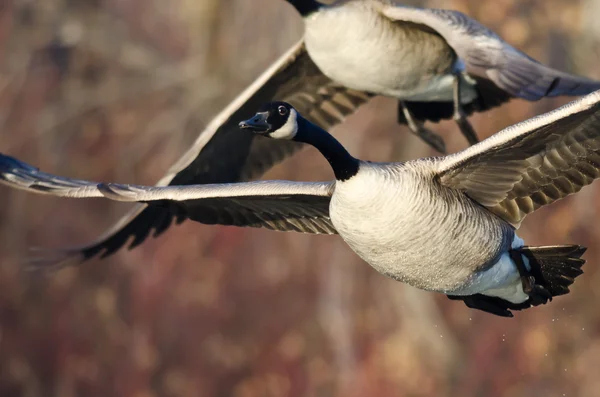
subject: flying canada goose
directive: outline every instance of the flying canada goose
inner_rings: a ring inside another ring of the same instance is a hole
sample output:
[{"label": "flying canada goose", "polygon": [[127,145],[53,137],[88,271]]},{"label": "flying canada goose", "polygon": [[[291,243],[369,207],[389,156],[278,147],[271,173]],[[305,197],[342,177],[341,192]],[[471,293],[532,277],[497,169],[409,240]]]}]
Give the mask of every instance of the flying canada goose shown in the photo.
[{"label": "flying canada goose", "polygon": [[478,143],[478,139],[466,116],[474,112],[487,110],[516,97],[534,101],[549,96],[584,95],[600,89],[600,83],[554,70],[539,63],[506,43],[496,34],[476,21],[457,11],[404,6],[390,0],[338,0],[327,6],[314,0],[288,0],[305,20],[305,43],[308,54],[323,74],[339,84],[352,89],[399,99],[399,122],[408,124],[411,130],[440,152],[446,152],[441,138],[423,126],[423,121],[453,118],[470,144]]},{"label": "flying canada goose", "polygon": [[303,117],[291,105],[284,102],[269,103],[252,118],[240,123],[240,127],[269,138],[307,143],[315,147],[328,161],[335,175],[334,182],[259,181],[243,183],[157,187],[116,184],[99,184],[49,175],[10,157],[0,157],[0,180],[16,188],[65,197],[105,197],[115,200],[147,203],[201,223],[254,227],[319,234],[339,234],[353,251],[380,273],[418,288],[443,293],[456,300],[463,300],[468,306],[501,316],[512,316],[511,310],[519,310],[545,303],[554,296],[569,293],[568,287],[582,271],[584,247],[576,245],[527,247],[515,232],[526,215],[541,207],[578,191],[600,175],[600,95],[598,91],[553,111],[510,127],[475,145],[453,155],[394,163],[373,163],[356,159],[331,135]]},{"label": "flying canada goose", "polygon": [[[455,117],[473,144],[476,139],[463,115],[492,108],[514,97],[536,100],[544,96],[582,95],[600,87],[599,83],[553,70],[535,61],[508,45],[492,32],[475,21],[456,11],[414,8],[382,0],[361,0],[339,1],[327,6],[312,0],[288,0],[306,20],[306,37],[295,44],[237,98],[210,122],[191,147],[157,184],[158,186],[240,182],[258,178],[275,164],[299,149],[302,145],[292,141],[271,140],[252,134],[244,134],[238,129],[237,120],[250,117],[261,104],[278,98],[290,103],[308,120],[325,129],[330,129],[376,93],[400,98],[399,120],[439,149],[444,150],[441,138],[424,128],[423,122]],[[158,236],[174,223],[182,223],[186,218],[163,209],[138,205],[109,230],[86,246],[57,251],[48,257],[48,264],[76,264],[96,256],[107,257],[126,245],[131,249],[142,243],[149,235]],[[460,89],[460,101],[452,101]]]}]

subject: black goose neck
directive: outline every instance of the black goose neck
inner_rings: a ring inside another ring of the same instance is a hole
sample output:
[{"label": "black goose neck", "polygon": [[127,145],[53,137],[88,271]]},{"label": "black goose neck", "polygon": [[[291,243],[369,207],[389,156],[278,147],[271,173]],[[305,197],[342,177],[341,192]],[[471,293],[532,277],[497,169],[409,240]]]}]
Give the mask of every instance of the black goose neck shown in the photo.
[{"label": "black goose neck", "polygon": [[315,0],[285,0],[289,3],[294,6],[301,16],[305,17],[311,14],[319,9],[323,5]]},{"label": "black goose neck", "polygon": [[329,163],[335,175],[336,180],[340,181],[344,181],[349,179],[358,173],[359,167],[359,160],[355,158],[346,150],[342,144],[326,131],[316,125],[299,116],[297,133],[293,140],[303,142],[311,145],[317,149],[326,159]]}]

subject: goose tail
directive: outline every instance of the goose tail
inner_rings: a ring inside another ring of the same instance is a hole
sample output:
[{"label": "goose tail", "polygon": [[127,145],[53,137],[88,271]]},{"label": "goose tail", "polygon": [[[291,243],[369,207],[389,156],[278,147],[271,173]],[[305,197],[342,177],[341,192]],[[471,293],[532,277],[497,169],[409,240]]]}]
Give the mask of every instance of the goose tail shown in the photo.
[{"label": "goose tail", "polygon": [[557,296],[569,293],[569,287],[579,275],[583,274],[582,267],[586,260],[580,258],[586,251],[585,247],[578,245],[558,245],[552,246],[529,247],[525,246],[518,249],[529,261],[532,273],[538,283],[544,286],[552,296]]}]

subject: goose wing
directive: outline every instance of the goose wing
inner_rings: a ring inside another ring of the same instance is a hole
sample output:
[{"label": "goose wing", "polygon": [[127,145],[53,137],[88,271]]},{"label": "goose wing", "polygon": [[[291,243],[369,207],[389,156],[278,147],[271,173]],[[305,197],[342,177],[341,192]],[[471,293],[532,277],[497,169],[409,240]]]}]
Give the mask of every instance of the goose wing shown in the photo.
[{"label": "goose wing", "polygon": [[485,140],[458,153],[444,157],[437,164],[439,178],[442,184],[460,190],[517,228],[526,215],[541,207],[578,191],[600,175],[600,90],[581,98],[553,111],[509,127]]},{"label": "goose wing", "polygon": [[318,234],[337,234],[329,218],[329,204],[335,182],[260,181],[241,183],[170,186],[163,187],[117,184],[106,184],[63,177],[41,172],[36,168],[12,157],[0,154],[0,183],[26,191],[62,197],[79,198],[105,197],[116,201],[141,202],[170,212],[182,219],[191,219],[200,223],[252,227],[261,227],[281,231],[293,231]]},{"label": "goose wing", "polygon": [[[306,118],[326,129],[333,127],[370,98],[369,94],[344,88],[323,75],[307,54],[303,41],[299,41],[260,76],[240,95],[212,120],[190,148],[171,168],[157,185],[183,185],[236,182],[257,178],[274,165],[299,149],[302,145],[296,142],[270,139],[239,130],[238,122],[251,117],[262,104],[274,99],[288,101]],[[156,237],[173,224],[184,222],[185,217],[156,206],[137,205],[110,229],[88,245],[60,251],[69,263],[77,263],[98,255],[105,258],[126,245],[131,249],[142,243],[151,234]]]},{"label": "goose wing", "polygon": [[317,234],[337,234],[329,216],[329,205],[335,182],[254,181],[242,183],[155,187],[115,184],[99,184],[98,189],[107,198],[119,201],[143,202],[151,205],[165,208],[172,212],[201,223],[250,227],[260,227],[280,231],[292,231]]},{"label": "goose wing", "polygon": [[484,26],[460,12],[451,10],[419,8],[399,5],[389,2],[375,2],[382,14],[392,20],[417,24],[428,30],[433,30],[445,39],[465,64],[468,72],[489,79],[497,86],[511,95],[529,100],[537,100],[543,97],[568,95],[575,96],[586,95],[600,88],[600,82],[572,75],[552,69],[540,63],[506,43],[496,34]]}]

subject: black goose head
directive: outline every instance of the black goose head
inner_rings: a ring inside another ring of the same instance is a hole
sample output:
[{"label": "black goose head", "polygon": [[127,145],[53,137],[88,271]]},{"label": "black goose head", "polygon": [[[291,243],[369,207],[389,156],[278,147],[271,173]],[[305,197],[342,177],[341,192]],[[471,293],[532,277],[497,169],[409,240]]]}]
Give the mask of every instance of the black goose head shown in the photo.
[{"label": "black goose head", "polygon": [[304,17],[305,17],[318,10],[318,9],[324,5],[315,0],[285,0],[289,3],[294,6],[299,13]]},{"label": "black goose head", "polygon": [[239,126],[243,129],[248,129],[257,134],[266,136],[275,139],[284,139],[293,140],[298,131],[298,126],[299,116],[296,110],[290,104],[283,102],[270,102],[262,107],[253,117],[247,120],[240,122]]},{"label": "black goose head", "polygon": [[253,133],[275,139],[283,139],[306,143],[316,148],[324,156],[331,166],[338,181],[346,181],[358,173],[360,164],[358,160],[350,155],[344,147],[332,136],[326,131],[303,117],[296,110],[293,106],[285,102],[270,102],[262,107],[253,117],[239,124],[240,128],[251,130]]}]

